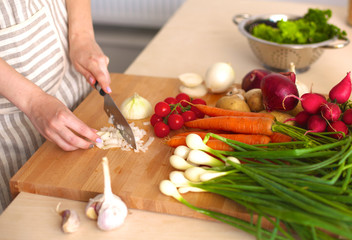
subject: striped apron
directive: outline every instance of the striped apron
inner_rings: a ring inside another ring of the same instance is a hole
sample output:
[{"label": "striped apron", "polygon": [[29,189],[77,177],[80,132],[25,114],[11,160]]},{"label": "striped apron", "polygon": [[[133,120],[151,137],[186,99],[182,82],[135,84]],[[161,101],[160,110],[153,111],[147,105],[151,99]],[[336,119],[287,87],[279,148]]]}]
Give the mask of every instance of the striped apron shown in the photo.
[{"label": "striped apron", "polygon": [[[72,110],[86,97],[90,90],[90,86],[81,74],[75,70],[68,57],[67,14],[65,0],[0,0],[0,57],[30,81],[41,87],[45,92],[56,97]],[[0,214],[11,201],[11,197],[9,189],[9,180],[40,146],[45,140],[37,131],[25,115],[10,102],[0,95]]]}]

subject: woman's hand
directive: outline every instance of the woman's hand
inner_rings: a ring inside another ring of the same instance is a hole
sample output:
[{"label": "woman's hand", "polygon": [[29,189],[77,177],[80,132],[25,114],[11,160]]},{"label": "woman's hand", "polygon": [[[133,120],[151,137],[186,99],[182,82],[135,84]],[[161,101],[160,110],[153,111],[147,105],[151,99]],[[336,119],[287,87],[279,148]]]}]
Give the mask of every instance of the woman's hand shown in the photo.
[{"label": "woman's hand", "polygon": [[110,84],[110,76],[107,67],[109,63],[109,59],[103,52],[91,34],[80,33],[70,37],[70,46],[69,50],[70,58],[73,64],[77,71],[81,73],[94,88],[95,81],[98,81],[102,88],[106,93],[111,93]]},{"label": "woman's hand", "polygon": [[[54,97],[43,92],[44,93],[31,99],[29,106],[30,106],[26,114],[37,130],[48,140],[55,143],[65,151],[72,151],[80,148],[83,149],[87,149],[91,147],[94,142],[99,142],[101,141],[100,137],[96,134],[96,130],[90,128],[73,114],[64,104]],[[43,107],[43,103],[45,103],[45,108]]]}]

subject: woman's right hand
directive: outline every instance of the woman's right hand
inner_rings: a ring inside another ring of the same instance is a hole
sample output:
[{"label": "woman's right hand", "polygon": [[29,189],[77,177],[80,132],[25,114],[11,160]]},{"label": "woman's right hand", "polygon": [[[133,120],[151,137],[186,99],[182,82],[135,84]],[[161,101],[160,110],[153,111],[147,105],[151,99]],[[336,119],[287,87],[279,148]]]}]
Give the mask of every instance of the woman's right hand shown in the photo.
[{"label": "woman's right hand", "polygon": [[43,92],[44,93],[32,98],[29,104],[29,109],[26,114],[37,130],[48,140],[55,143],[65,151],[72,151],[80,148],[83,149],[87,149],[91,147],[94,142],[99,142],[101,141],[100,137],[96,134],[97,131],[89,127],[79,119],[61,102],[56,98]]}]

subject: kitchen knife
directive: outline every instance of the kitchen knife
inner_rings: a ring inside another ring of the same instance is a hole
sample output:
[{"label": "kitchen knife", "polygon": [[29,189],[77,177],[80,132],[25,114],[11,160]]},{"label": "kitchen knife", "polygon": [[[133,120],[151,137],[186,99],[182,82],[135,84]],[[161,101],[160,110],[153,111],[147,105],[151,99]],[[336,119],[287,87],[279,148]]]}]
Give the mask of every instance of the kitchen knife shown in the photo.
[{"label": "kitchen knife", "polygon": [[123,138],[135,149],[136,149],[136,144],[134,135],[132,130],[129,124],[115,103],[110,95],[105,93],[102,89],[100,85],[96,81],[95,86],[96,90],[98,90],[99,94],[104,97],[104,109],[109,118],[113,121],[114,126],[118,129]]}]

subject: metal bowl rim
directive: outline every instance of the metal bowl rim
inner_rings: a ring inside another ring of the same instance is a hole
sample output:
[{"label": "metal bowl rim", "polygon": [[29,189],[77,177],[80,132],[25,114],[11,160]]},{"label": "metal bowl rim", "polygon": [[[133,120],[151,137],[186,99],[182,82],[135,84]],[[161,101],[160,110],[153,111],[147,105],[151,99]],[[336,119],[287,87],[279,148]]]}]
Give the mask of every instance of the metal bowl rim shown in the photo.
[{"label": "metal bowl rim", "polygon": [[288,14],[276,13],[278,14],[269,14],[255,15],[248,18],[242,20],[238,25],[238,27],[241,33],[248,38],[254,41],[273,46],[286,48],[291,49],[296,49],[315,48],[322,47],[327,45],[332,42],[337,40],[337,36],[331,39],[316,43],[308,44],[281,44],[269,41],[255,37],[246,30],[245,27],[252,22],[256,20],[265,20],[273,17],[274,16],[285,16],[289,19],[302,17],[300,15]]}]

